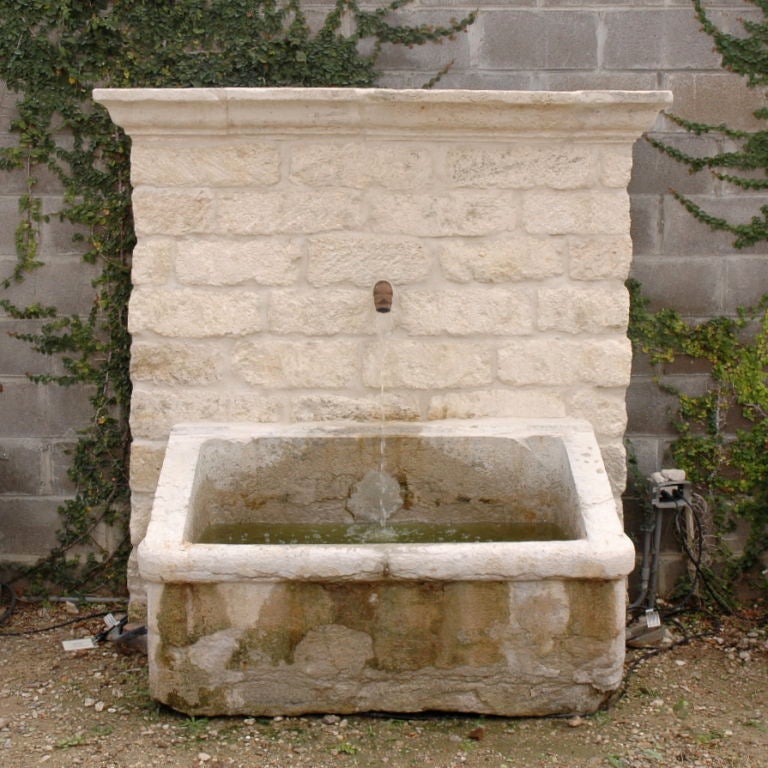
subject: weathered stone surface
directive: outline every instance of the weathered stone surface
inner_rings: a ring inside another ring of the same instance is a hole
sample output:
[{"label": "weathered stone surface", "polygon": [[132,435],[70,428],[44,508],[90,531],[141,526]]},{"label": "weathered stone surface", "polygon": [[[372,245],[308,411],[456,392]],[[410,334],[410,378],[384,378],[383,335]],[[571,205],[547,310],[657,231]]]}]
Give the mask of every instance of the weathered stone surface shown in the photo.
[{"label": "weathered stone surface", "polygon": [[322,144],[304,141],[290,148],[290,177],[311,186],[330,187],[347,187],[365,189],[374,186],[396,189],[413,190],[429,185],[432,179],[432,159],[429,149],[422,145],[394,144],[371,141],[364,145],[357,141],[344,143]]},{"label": "weathered stone surface", "polygon": [[166,440],[173,425],[184,422],[204,420],[233,421],[276,421],[280,419],[282,402],[277,398],[250,392],[224,392],[175,386],[171,389],[163,389],[141,385],[134,388],[131,415],[131,432],[135,439]]},{"label": "weathered stone surface", "polygon": [[400,314],[400,326],[410,335],[450,336],[479,335],[516,335],[530,333],[533,329],[535,293],[533,289],[523,286],[513,286],[508,288],[467,286],[460,288],[442,288],[438,290],[427,290],[411,289],[399,294]]},{"label": "weathered stone surface", "polygon": [[356,191],[330,189],[321,191],[289,187],[281,188],[270,191],[260,191],[218,192],[216,197],[217,211],[215,219],[205,231],[227,235],[309,234],[348,228],[359,229],[365,224],[365,218],[360,193]]},{"label": "weathered stone surface", "polygon": [[[621,530],[592,431],[577,422],[461,421],[382,426],[292,425],[181,427],[172,434],[157,493],[156,512],[140,550],[139,563],[147,584],[152,696],[188,714],[290,715],[311,712],[455,710],[507,715],[594,711],[620,683],[624,650],[624,576],[633,563],[632,547]],[[386,465],[410,491],[412,501],[404,511],[416,521],[478,515],[471,502],[478,495],[483,517],[495,503],[509,516],[511,497],[524,510],[552,510],[567,531],[575,526],[580,536],[562,541],[459,543],[423,543],[333,548],[309,544],[271,545],[254,558],[249,546],[196,543],[214,508],[229,508],[241,519],[294,520],[308,513],[316,522],[321,494],[323,521],[346,520],[350,487],[371,463],[360,453],[378,456],[383,434]],[[573,519],[583,507],[589,509],[589,520]],[[232,508],[233,494],[251,505]]]},{"label": "weathered stone surface", "polygon": [[148,235],[182,235],[209,231],[213,224],[213,210],[214,200],[212,192],[199,189],[178,190],[156,189],[145,187],[138,187],[133,191],[132,200],[136,234],[140,237]]},{"label": "weathered stone surface", "polygon": [[420,419],[421,411],[418,399],[413,393],[401,394],[384,393],[383,397],[380,393],[362,398],[331,394],[318,394],[299,396],[294,399],[290,416],[293,422],[309,422],[331,420],[374,421],[382,419],[404,421],[414,421]]},{"label": "weathered stone surface", "polygon": [[394,284],[421,280],[427,276],[431,267],[431,257],[424,242],[416,238],[380,237],[357,233],[336,233],[310,238],[308,242],[308,281],[314,286],[320,287],[336,283],[349,282],[355,285],[369,287],[383,276]]},{"label": "weathered stone surface", "polygon": [[132,256],[131,277],[134,286],[143,285],[163,285],[172,275],[178,249],[177,241],[171,238],[157,237],[147,237],[138,242],[134,248]]},{"label": "weathered stone surface", "polygon": [[598,333],[605,330],[625,330],[628,322],[629,302],[628,293],[620,286],[606,282],[598,285],[586,284],[556,288],[543,288],[538,291],[538,313],[537,326],[540,331],[559,331],[572,334],[587,333]]},{"label": "weathered stone surface", "polygon": [[633,159],[632,147],[628,145],[622,146],[608,146],[600,149],[600,175],[599,179],[603,186],[619,188],[625,190],[629,183],[632,169]]},{"label": "weathered stone surface", "polygon": [[625,234],[629,226],[629,199],[624,191],[613,192],[596,190],[586,191],[554,191],[532,190],[524,193],[523,210],[522,217],[526,231],[532,234]]},{"label": "weathered stone surface", "polygon": [[186,241],[178,246],[178,254],[175,260],[176,273],[180,282],[189,285],[208,285],[219,286],[252,283],[269,286],[281,286],[293,284],[298,278],[303,252],[301,242],[292,239],[282,240],[276,238],[264,239],[238,239],[217,238]]},{"label": "weathered stone surface", "polygon": [[134,381],[149,382],[166,385],[171,384],[212,384],[223,379],[226,362],[224,354],[218,345],[209,344],[172,342],[164,344],[137,341],[132,344],[131,353],[131,376]]},{"label": "weathered stone surface", "polygon": [[265,326],[265,295],[257,291],[234,289],[227,291],[204,290],[187,288],[178,290],[148,287],[134,290],[130,300],[129,315],[129,330],[133,333],[150,331],[162,336],[195,338],[239,336],[259,331]]},{"label": "weathered stone surface", "polygon": [[363,383],[371,388],[379,386],[420,390],[483,386],[489,385],[493,379],[493,351],[489,344],[466,341],[423,340],[398,340],[388,342],[383,352],[378,345],[372,344],[365,349],[363,364]]},{"label": "weathered stone surface", "polygon": [[480,190],[456,190],[448,194],[435,191],[431,194],[415,194],[407,193],[398,195],[375,193],[370,200],[370,227],[376,232],[414,235],[424,237],[469,236],[487,235],[514,229],[517,216],[517,203],[513,191],[506,195]]},{"label": "weathered stone surface", "polygon": [[370,334],[372,330],[372,307],[370,290],[356,289],[327,288],[321,292],[298,289],[285,289],[272,291],[268,311],[268,326],[271,331],[278,334],[298,334],[306,336],[327,336],[337,334]]},{"label": "weathered stone surface", "polygon": [[601,386],[628,386],[631,364],[631,348],[628,339],[607,338],[602,340],[575,341],[569,338],[554,337],[546,338],[510,340],[499,349],[499,377],[502,381],[515,385],[565,385],[577,383],[591,383]]},{"label": "weathered stone surface", "polygon": [[475,389],[470,392],[453,392],[434,396],[430,399],[428,415],[431,419],[502,417],[522,418],[527,417],[561,417],[567,415],[566,407],[561,396],[556,392],[550,392],[539,389],[534,391],[522,389],[497,389],[479,390]]},{"label": "weathered stone surface", "polygon": [[131,181],[136,186],[144,185],[161,187],[178,186],[255,186],[275,184],[280,178],[280,161],[279,148],[274,144],[252,142],[239,140],[223,146],[217,143],[207,144],[176,139],[134,142],[131,155]]},{"label": "weathered stone surface", "polygon": [[621,388],[614,390],[603,388],[581,389],[568,394],[567,402],[568,414],[573,417],[588,418],[599,435],[607,437],[622,437],[626,431],[627,419],[625,396],[625,390]]},{"label": "weathered stone surface", "polygon": [[232,359],[233,368],[248,384],[270,388],[288,389],[299,388],[347,388],[359,381],[359,355],[358,342],[334,339],[325,341],[302,340],[298,341],[265,340],[256,342],[242,341],[235,347]]},{"label": "weathered stone surface", "polygon": [[504,148],[463,148],[450,150],[447,157],[447,168],[450,180],[454,185],[486,188],[491,187],[522,189],[537,187],[549,187],[555,189],[573,189],[593,186],[596,179],[596,169],[595,152],[589,145],[545,142],[538,143],[527,141]]},{"label": "weathered stone surface", "polygon": [[569,237],[568,254],[568,273],[573,280],[594,280],[616,278],[624,281],[628,277],[632,255],[632,239],[626,234],[620,235],[590,238],[586,237]]},{"label": "weathered stone surface", "polygon": [[471,238],[442,241],[437,245],[441,269],[448,280],[464,283],[473,281],[482,282],[499,282],[532,280],[557,276],[564,272],[566,245],[565,239],[518,236],[489,238],[479,242]]},{"label": "weathered stone surface", "polygon": [[130,470],[130,476],[131,488],[137,492],[150,493],[155,491],[165,451],[165,444],[161,442],[156,442],[141,440],[134,440],[131,447]]}]

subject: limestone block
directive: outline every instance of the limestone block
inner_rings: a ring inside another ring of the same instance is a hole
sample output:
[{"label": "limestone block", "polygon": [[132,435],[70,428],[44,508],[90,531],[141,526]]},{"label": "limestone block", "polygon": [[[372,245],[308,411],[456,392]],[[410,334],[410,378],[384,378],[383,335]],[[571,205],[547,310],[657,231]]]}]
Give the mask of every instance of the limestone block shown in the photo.
[{"label": "limestone block", "polygon": [[190,421],[242,421],[267,422],[280,420],[282,401],[278,398],[266,396],[261,393],[207,390],[199,388],[188,388],[177,386],[169,389],[138,384],[133,391],[130,423],[133,438],[153,441],[166,439],[173,425]]},{"label": "limestone block", "polygon": [[241,289],[222,290],[141,288],[133,291],[129,307],[129,332],[134,333],[145,331],[152,331],[163,336],[199,338],[219,336],[238,336],[262,330],[265,323],[265,298],[263,293]]},{"label": "limestone block", "polygon": [[228,391],[223,401],[226,419],[233,422],[272,422],[284,419],[285,409],[285,397],[276,396],[266,397],[261,392],[241,391]]},{"label": "limestone block", "polygon": [[269,234],[316,233],[340,229],[359,229],[364,225],[365,217],[360,192],[340,189],[314,190],[280,187],[268,192],[245,190],[238,192],[217,192],[217,215],[210,231],[227,235],[248,234]]},{"label": "limestone block", "polygon": [[[614,438],[602,439],[598,434],[598,439],[607,475],[610,481],[614,493],[618,499],[626,487],[627,471],[626,449],[622,438]],[[622,507],[617,502],[617,515]]]},{"label": "limestone block", "polygon": [[428,275],[431,265],[431,257],[422,240],[397,237],[370,236],[356,233],[336,233],[310,238],[308,244],[308,281],[314,286],[322,286],[340,282],[348,282],[361,286],[371,286],[379,279],[386,279],[395,284],[420,280]]},{"label": "limestone block", "polygon": [[250,238],[245,240],[218,238],[214,240],[202,239],[181,243],[178,248],[178,255],[176,259],[176,274],[181,283],[189,285],[205,285],[222,286],[251,282],[269,286],[289,285],[297,281],[303,252],[301,242],[292,239],[284,240],[276,238],[262,240]]},{"label": "limestone block", "polygon": [[626,189],[629,183],[632,170],[633,157],[632,152],[632,146],[627,143],[622,145],[610,145],[600,148],[600,182],[606,187]]},{"label": "limestone block", "polygon": [[345,339],[323,340],[306,340],[285,341],[266,339],[258,341],[243,341],[236,345],[233,355],[233,368],[250,385],[287,389],[308,387],[335,388],[354,386],[359,380],[359,357],[358,342]]},{"label": "limestone block", "polygon": [[461,239],[441,241],[438,247],[439,260],[444,276],[450,280],[462,283],[473,281],[490,283],[552,277],[563,274],[566,255],[566,242],[564,238],[540,238],[521,235],[492,238],[474,239]]},{"label": "limestone block", "polygon": [[472,236],[491,234],[514,229],[517,216],[518,198],[514,191],[503,193],[480,190],[455,190],[449,194],[401,194],[397,196],[370,192],[370,226],[376,232],[400,233],[426,237],[443,237],[459,235]]},{"label": "limestone block", "polygon": [[470,186],[524,189],[535,187],[548,187],[554,189],[572,189],[593,186],[596,175],[596,165],[593,148],[583,144],[521,142],[504,148],[463,148],[450,150],[447,155],[447,173],[450,180],[455,186]]},{"label": "limestone block", "polygon": [[429,185],[432,175],[432,161],[429,151],[417,145],[371,142],[324,143],[304,142],[290,146],[290,175],[292,179],[312,186],[365,188],[377,186],[393,189],[416,189]]},{"label": "limestone block", "polygon": [[139,544],[144,538],[150,521],[154,490],[151,492],[134,492],[132,489],[131,502],[131,514],[129,524],[129,532],[131,543],[135,546]]},{"label": "limestone block", "polygon": [[465,392],[453,392],[436,395],[430,398],[428,413],[430,419],[503,417],[520,418],[549,417],[565,417],[566,407],[562,397],[555,391],[538,389],[534,390],[518,389],[488,389]]},{"label": "limestone block", "polygon": [[533,234],[624,234],[629,229],[629,198],[623,190],[609,191],[596,190],[584,191],[563,191],[531,190],[524,193],[523,208],[523,220],[526,231]]},{"label": "limestone block", "polygon": [[490,344],[474,341],[459,341],[395,339],[388,341],[383,351],[380,346],[374,343],[365,348],[363,366],[363,384],[372,387],[404,387],[418,390],[486,386],[493,380],[493,348]]},{"label": "limestone block", "polygon": [[599,284],[585,283],[581,285],[538,289],[538,313],[537,326],[541,331],[553,330],[576,334],[584,332],[593,333],[607,329],[620,330],[626,329],[628,320],[629,306],[628,294],[622,285],[607,282]]},{"label": "limestone block", "polygon": [[510,340],[499,349],[498,374],[501,381],[514,385],[572,385],[577,382],[592,383],[601,386],[628,386],[631,365],[631,347],[627,338],[612,338],[576,340],[542,336],[535,338]]},{"label": "limestone block", "polygon": [[268,315],[268,326],[272,332],[282,334],[300,334],[308,336],[340,334],[368,334],[373,332],[373,323],[372,318],[373,308],[370,290],[338,288],[319,290],[294,289],[273,290],[271,294]]},{"label": "limestone block", "polygon": [[132,199],[136,233],[139,238],[155,234],[178,235],[207,232],[212,225],[213,203],[213,194],[210,190],[190,189],[186,190],[176,189],[172,190],[138,187],[133,190]]},{"label": "limestone block", "polygon": [[405,289],[398,294],[401,313],[398,324],[410,335],[438,335],[446,333],[453,336],[477,334],[498,335],[514,335],[530,333],[534,329],[535,291],[531,288],[514,285],[510,287],[469,287],[429,290]]},{"label": "limestone block", "polygon": [[156,440],[166,439],[171,428],[175,424],[187,421],[223,419],[225,415],[225,405],[220,392],[204,390],[190,390],[175,386],[172,390],[139,385],[133,388],[130,422],[133,439]]},{"label": "limestone block", "polygon": [[300,422],[334,420],[375,421],[381,419],[403,421],[412,421],[420,419],[421,411],[417,396],[413,393],[386,393],[382,396],[378,395],[358,398],[343,395],[329,394],[315,394],[297,397],[291,407],[291,421]]},{"label": "limestone block", "polygon": [[593,426],[596,432],[605,437],[622,437],[626,429],[627,415],[624,389],[620,388],[613,390],[602,388],[580,389],[569,394],[567,401],[567,411],[569,416],[583,418],[589,421]]},{"label": "limestone block", "polygon": [[571,616],[570,599],[565,584],[561,581],[530,581],[511,583],[509,589],[509,612],[511,619],[511,629],[519,628],[524,634],[526,647],[542,657],[546,657],[552,653],[558,638],[568,633]]},{"label": "limestone block", "polygon": [[224,374],[226,363],[225,356],[220,344],[207,344],[176,342],[154,343],[135,339],[131,348],[131,376],[133,381],[141,381],[165,384],[211,384],[221,380]]},{"label": "limestone block", "polygon": [[632,240],[627,234],[598,237],[570,237],[568,248],[568,272],[570,277],[575,280],[594,280],[616,278],[624,281],[628,277],[632,256]]},{"label": "limestone block", "polygon": [[177,241],[171,238],[157,237],[148,237],[140,240],[134,248],[132,256],[131,279],[134,286],[143,285],[154,285],[166,283],[172,274],[177,251]]},{"label": "limestone block", "polygon": [[153,493],[156,487],[165,451],[165,442],[138,440],[132,441],[130,461],[130,485],[133,492]]},{"label": "limestone block", "polygon": [[142,185],[163,187],[186,186],[218,186],[269,185],[277,183],[280,178],[280,163],[279,150],[276,144],[250,142],[241,140],[225,144],[202,144],[196,141],[166,140],[140,140],[134,142],[131,153],[131,179],[134,186]]}]

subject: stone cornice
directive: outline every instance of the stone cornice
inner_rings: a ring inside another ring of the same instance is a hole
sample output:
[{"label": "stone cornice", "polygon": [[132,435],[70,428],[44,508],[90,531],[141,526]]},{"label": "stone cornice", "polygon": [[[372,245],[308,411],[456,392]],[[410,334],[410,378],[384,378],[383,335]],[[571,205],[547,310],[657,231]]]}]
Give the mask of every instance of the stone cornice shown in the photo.
[{"label": "stone cornice", "polygon": [[297,132],[322,135],[365,134],[394,137],[427,132],[434,138],[454,139],[466,135],[499,139],[503,138],[568,135],[572,138],[601,136],[602,140],[633,136],[651,128],[660,110],[672,103],[670,91],[545,91],[419,90],[320,88],[193,88],[189,89],[95,89],[94,99],[108,108],[112,119],[132,136],[195,135],[253,135]]}]

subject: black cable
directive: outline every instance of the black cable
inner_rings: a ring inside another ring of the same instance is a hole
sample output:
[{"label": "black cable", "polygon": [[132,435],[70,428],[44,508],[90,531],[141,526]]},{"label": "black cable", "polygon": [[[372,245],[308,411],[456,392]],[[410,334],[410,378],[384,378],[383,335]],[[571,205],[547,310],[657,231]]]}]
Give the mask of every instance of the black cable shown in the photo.
[{"label": "black cable", "polygon": [[625,668],[624,675],[621,686],[610,698],[605,706],[613,706],[625,696],[627,692],[630,678],[637,668],[641,663],[662,653],[687,645],[696,640],[717,635],[720,630],[719,625],[716,629],[690,635],[686,631],[680,622],[674,621],[675,625],[683,631],[684,637],[677,641],[668,645],[647,649],[645,653],[632,660]]},{"label": "black cable", "polygon": [[100,618],[108,615],[111,611],[103,611],[73,618],[69,620],[52,625],[46,627],[7,633],[0,633],[0,637],[12,637],[29,635],[41,633],[68,626],[73,624],[90,620],[96,618]]},{"label": "black cable", "polygon": [[[700,515],[692,504],[685,502],[681,505],[677,504],[675,519],[676,529],[679,541],[686,555],[694,567],[695,578],[689,591],[683,603],[689,599],[694,592],[696,579],[700,580],[706,590],[717,605],[726,613],[730,615],[734,614],[734,610],[719,593],[702,567],[701,562],[703,555],[703,526]],[[689,546],[687,539],[680,531],[680,525],[681,509],[689,509],[694,520],[694,526],[697,532],[697,548],[699,552],[698,556],[694,555]]]}]

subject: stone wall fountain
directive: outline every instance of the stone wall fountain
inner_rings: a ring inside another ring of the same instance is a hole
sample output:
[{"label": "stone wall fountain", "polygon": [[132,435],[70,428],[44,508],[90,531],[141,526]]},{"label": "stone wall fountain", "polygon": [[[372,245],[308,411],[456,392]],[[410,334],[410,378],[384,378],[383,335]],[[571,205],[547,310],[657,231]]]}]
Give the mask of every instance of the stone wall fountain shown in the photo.
[{"label": "stone wall fountain", "polygon": [[[135,607],[147,600],[152,695],[184,712],[201,714],[451,710],[513,715],[592,711],[619,685],[623,658],[624,578],[633,565],[632,546],[622,532],[615,501],[624,483],[624,395],[630,368],[625,280],[631,255],[627,190],[632,144],[670,97],[660,92],[512,92],[260,89],[98,90],[95,96],[131,137],[137,243],[130,317],[133,374],[132,535],[139,552],[131,590]],[[392,312],[376,314],[370,290],[381,279],[393,286]]]}]

